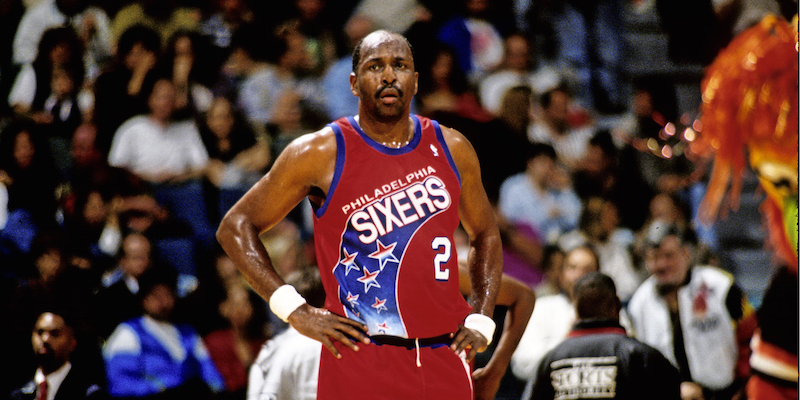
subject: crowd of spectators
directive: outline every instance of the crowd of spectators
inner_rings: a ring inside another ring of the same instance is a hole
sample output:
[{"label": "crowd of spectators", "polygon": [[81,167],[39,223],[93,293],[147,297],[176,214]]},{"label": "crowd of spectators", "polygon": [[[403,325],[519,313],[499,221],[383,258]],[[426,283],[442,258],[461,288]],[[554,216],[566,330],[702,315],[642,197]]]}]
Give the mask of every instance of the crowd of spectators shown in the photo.
[{"label": "crowd of spectators", "polygon": [[[145,315],[138,279],[151,269],[168,269],[176,274],[174,320],[187,324],[205,341],[204,366],[217,364],[212,389],[235,400],[244,398],[247,375],[262,343],[287,327],[271,315],[216,244],[213,233],[226,210],[269,169],[272,161],[291,140],[342,116],[356,114],[357,101],[347,86],[352,50],[359,39],[376,28],[393,29],[407,36],[414,49],[420,89],[411,110],[459,130],[472,142],[480,160],[485,187],[496,210],[503,237],[505,272],[541,293],[558,294],[562,255],[591,245],[600,271],[612,276],[624,306],[647,276],[644,242],[663,226],[692,227],[693,211],[689,196],[694,168],[680,153],[654,155],[681,122],[673,88],[665,77],[632,77],[625,74],[621,17],[632,5],[623,0],[547,2],[467,0],[434,1],[304,0],[273,2],[242,0],[127,0],[12,0],[0,2],[0,53],[0,177],[0,272],[2,320],[8,322],[2,352],[18,366],[3,376],[0,391],[9,392],[27,382],[36,365],[29,344],[31,327],[48,307],[66,304],[81,315],[76,326],[99,350],[122,321]],[[283,222],[261,236],[282,276],[314,263],[308,207],[300,206]]]}]

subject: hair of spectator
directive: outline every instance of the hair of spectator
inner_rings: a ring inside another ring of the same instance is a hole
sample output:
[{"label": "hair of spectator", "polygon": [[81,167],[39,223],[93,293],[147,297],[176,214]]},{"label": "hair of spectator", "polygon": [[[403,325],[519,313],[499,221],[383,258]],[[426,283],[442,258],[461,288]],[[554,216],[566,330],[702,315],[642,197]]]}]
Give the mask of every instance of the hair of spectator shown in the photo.
[{"label": "hair of spectator", "polygon": [[616,293],[616,287],[612,279],[607,275],[600,272],[591,272],[577,280],[573,288],[573,296],[577,315],[579,319],[590,319],[613,318],[617,317],[621,306],[620,301]]},{"label": "hair of spectator", "polygon": [[303,296],[309,304],[315,307],[323,307],[325,298],[325,295],[320,276],[319,270],[314,267],[301,267],[287,275],[286,279],[286,283],[295,287],[299,294]]},{"label": "hair of spectator", "polygon": [[117,47],[118,49],[116,53],[119,61],[122,61],[129,53],[137,43],[139,44],[147,50],[160,55],[161,45],[161,39],[157,31],[141,24],[137,24],[125,30],[120,36]]}]

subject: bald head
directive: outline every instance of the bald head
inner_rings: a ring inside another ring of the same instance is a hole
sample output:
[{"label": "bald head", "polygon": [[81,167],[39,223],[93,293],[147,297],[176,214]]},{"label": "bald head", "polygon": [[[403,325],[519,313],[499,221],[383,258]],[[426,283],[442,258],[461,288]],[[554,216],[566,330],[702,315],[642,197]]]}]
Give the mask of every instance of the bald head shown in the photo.
[{"label": "bald head", "polygon": [[413,48],[407,38],[397,33],[385,30],[377,30],[365,36],[355,47],[353,52],[352,65],[353,73],[357,73],[358,67],[362,60],[362,55],[370,53],[369,51],[377,48],[382,45],[394,45],[400,48],[405,47],[410,55],[412,63],[414,58]]}]

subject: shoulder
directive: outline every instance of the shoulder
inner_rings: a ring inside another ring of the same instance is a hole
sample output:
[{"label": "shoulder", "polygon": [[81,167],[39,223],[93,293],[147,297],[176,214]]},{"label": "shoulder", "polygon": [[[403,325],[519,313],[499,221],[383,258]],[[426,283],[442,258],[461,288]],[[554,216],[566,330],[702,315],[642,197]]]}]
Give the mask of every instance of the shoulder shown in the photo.
[{"label": "shoulder", "polygon": [[327,126],[322,129],[315,132],[302,135],[291,142],[284,150],[282,154],[294,157],[313,157],[334,154],[336,153],[337,140],[333,129]]},{"label": "shoulder", "polygon": [[698,277],[702,278],[705,280],[710,280],[716,283],[727,284],[731,284],[735,281],[733,275],[728,272],[717,267],[704,265],[693,266],[692,270],[693,278]]},{"label": "shoulder", "polygon": [[633,313],[638,309],[642,307],[645,301],[653,296],[655,291],[655,279],[652,277],[650,277],[644,281],[634,293],[631,298],[628,304],[628,310]]}]

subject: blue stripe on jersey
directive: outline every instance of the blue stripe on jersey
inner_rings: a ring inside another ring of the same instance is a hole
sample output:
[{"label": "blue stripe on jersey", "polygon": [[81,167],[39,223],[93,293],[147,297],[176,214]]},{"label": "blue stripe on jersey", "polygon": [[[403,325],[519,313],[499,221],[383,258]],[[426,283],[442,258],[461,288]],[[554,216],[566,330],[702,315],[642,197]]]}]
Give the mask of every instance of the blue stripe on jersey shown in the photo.
[{"label": "blue stripe on jersey", "polygon": [[421,124],[416,116],[412,116],[414,123],[414,134],[411,140],[407,145],[400,148],[391,148],[383,145],[377,142],[364,133],[359,124],[356,122],[354,117],[350,116],[346,118],[350,124],[359,134],[367,144],[376,150],[384,154],[391,155],[400,155],[408,153],[414,150],[421,140]]},{"label": "blue stripe on jersey", "polygon": [[437,139],[441,145],[445,153],[447,159],[460,184],[461,183],[460,174],[453,159],[442,133],[441,128],[438,122],[434,120],[430,120],[435,130]]},{"label": "blue stripe on jersey", "polygon": [[334,123],[327,124],[327,126],[332,128],[335,135],[337,147],[337,153],[334,174],[323,204],[315,211],[315,215],[319,218],[323,215],[328,206],[341,177],[345,160],[345,143],[343,134],[338,124]]}]

